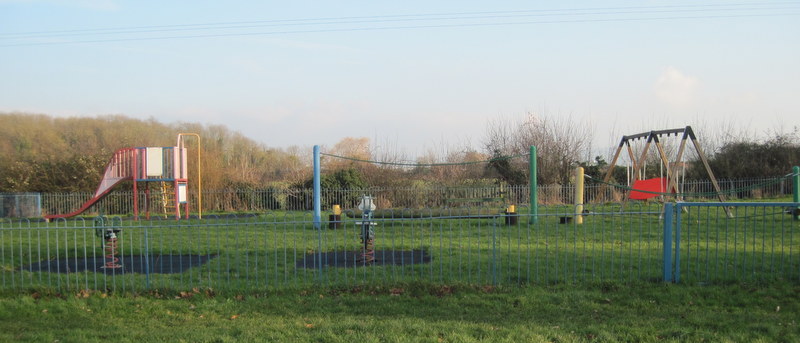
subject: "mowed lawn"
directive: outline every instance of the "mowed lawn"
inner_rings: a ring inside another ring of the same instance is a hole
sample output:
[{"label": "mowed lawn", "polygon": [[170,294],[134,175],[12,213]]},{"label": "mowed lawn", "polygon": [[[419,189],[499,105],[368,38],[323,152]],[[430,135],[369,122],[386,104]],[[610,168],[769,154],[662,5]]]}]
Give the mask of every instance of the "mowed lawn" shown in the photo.
[{"label": "mowed lawn", "polygon": [[744,284],[702,286],[660,283],[567,285],[512,287],[447,286],[428,284],[405,284],[390,288],[373,286],[275,291],[270,293],[224,294],[208,289],[192,289],[175,293],[110,294],[82,291],[71,295],[45,291],[7,292],[0,294],[0,341],[9,342],[703,342],[799,342],[800,336],[800,284],[778,282],[767,285]]}]

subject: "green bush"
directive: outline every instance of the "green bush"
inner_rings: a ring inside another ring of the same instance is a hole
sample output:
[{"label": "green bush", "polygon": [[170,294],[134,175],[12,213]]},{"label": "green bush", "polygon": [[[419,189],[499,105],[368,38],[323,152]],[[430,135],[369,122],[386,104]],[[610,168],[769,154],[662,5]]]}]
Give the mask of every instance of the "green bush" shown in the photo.
[{"label": "green bush", "polygon": [[[358,170],[354,168],[336,170],[335,172],[321,175],[320,180],[320,185],[322,190],[331,190],[338,191],[329,196],[322,197],[321,206],[327,208],[334,204],[339,204],[347,207],[353,204],[357,204],[362,194],[353,191],[365,189],[369,186],[363,174]],[[307,189],[313,189],[313,178],[303,183],[300,188]]]}]

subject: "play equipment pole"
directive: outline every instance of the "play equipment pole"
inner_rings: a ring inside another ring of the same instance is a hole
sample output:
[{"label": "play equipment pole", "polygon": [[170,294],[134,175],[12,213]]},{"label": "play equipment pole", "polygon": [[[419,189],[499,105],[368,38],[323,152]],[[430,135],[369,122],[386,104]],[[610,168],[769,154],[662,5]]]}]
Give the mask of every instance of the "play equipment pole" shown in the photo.
[{"label": "play equipment pole", "polygon": [[535,146],[530,146],[529,162],[530,186],[530,216],[529,223],[533,224],[537,223],[538,219],[538,197],[537,174],[537,150]]},{"label": "play equipment pole", "polygon": [[321,229],[321,206],[320,163],[320,148],[318,144],[313,147],[313,224],[316,229]]},{"label": "play equipment pole", "polygon": [[[178,133],[178,146],[179,148],[183,147],[181,138],[185,135],[190,135],[196,137],[198,142],[197,151],[197,159],[198,191],[198,219],[202,219],[202,192],[201,159],[201,143],[199,134],[195,133]],[[187,217],[188,215],[188,209],[187,211]]]},{"label": "play equipment pole", "polygon": [[[794,166],[792,171],[793,173],[793,202],[800,203],[800,166]],[[795,220],[800,220],[800,206],[794,212],[793,216]]]},{"label": "play equipment pole", "polygon": [[575,171],[575,212],[576,210],[575,223],[578,224],[583,224],[583,218],[582,214],[584,209],[584,167],[577,167]]}]

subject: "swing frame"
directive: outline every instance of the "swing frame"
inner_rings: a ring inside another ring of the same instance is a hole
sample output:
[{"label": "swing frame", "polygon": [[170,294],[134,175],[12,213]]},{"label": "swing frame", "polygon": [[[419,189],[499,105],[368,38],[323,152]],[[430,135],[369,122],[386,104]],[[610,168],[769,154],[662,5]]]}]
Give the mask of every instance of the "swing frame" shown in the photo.
[{"label": "swing frame", "polygon": [[[626,135],[622,137],[615,154],[609,166],[600,189],[601,197],[605,192],[605,188],[609,181],[623,149],[626,148],[633,165],[633,177],[632,184],[639,180],[640,172],[645,163],[651,145],[655,145],[659,155],[661,162],[666,167],[667,188],[672,189],[679,190],[677,181],[678,177],[678,169],[682,162],[687,143],[690,140],[710,179],[720,201],[726,202],[725,198],[717,181],[706,157],[691,126],[687,126],[684,128],[652,131],[631,135]],[[671,163],[666,155],[663,145],[661,141],[661,137],[666,135],[668,137],[674,134],[676,136],[681,136],[681,141],[675,161]],[[631,146],[631,141],[635,141],[641,139],[647,139],[640,156],[637,158]],[[626,192],[622,203],[624,207],[630,197],[630,192]],[[680,193],[676,193],[676,199],[681,199]]]}]

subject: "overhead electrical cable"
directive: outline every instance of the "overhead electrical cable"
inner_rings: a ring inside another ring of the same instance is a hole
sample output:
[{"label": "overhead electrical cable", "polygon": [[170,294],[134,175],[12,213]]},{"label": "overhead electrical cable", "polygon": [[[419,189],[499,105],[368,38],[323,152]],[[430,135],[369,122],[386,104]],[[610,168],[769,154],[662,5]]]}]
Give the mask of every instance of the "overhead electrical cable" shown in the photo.
[{"label": "overhead electrical cable", "polygon": [[[678,20],[787,16],[800,15],[800,1],[763,3],[742,3],[703,5],[640,6],[530,10],[496,11],[391,15],[248,21],[107,28],[8,33],[0,33],[0,47],[97,43],[136,41],[248,36],[395,30],[499,26],[568,23],[586,23]],[[279,28],[273,31],[255,31],[260,28]],[[84,37],[87,39],[60,40],[67,37]],[[521,18],[543,18],[539,20],[517,20]],[[301,26],[310,27],[309,29],[288,29]],[[109,38],[90,39],[92,36],[104,36]],[[411,24],[407,25],[392,25],[388,24]]]},{"label": "overhead electrical cable", "polygon": [[324,153],[320,153],[320,155],[325,156],[357,162],[369,163],[372,164],[393,166],[414,167],[425,167],[448,166],[460,166],[467,165],[484,164],[496,161],[516,159],[522,157],[529,156],[528,153],[509,156],[506,156],[479,161],[478,161],[443,163],[413,163],[397,162],[377,161],[361,159],[356,158]]},{"label": "overhead electrical cable", "polygon": [[96,35],[165,32],[255,28],[263,27],[286,26],[331,25],[400,22],[427,21],[438,20],[491,19],[533,17],[605,15],[636,14],[685,13],[700,12],[777,10],[800,9],[800,3],[793,6],[763,8],[763,6],[751,7],[721,8],[706,8],[711,5],[698,5],[681,7],[675,6],[626,7],[558,10],[530,10],[450,13],[406,15],[346,17],[272,20],[228,22],[148,26],[47,31],[12,33],[0,33],[1,39],[15,38],[51,37]]}]

